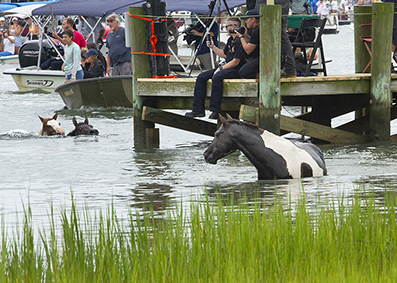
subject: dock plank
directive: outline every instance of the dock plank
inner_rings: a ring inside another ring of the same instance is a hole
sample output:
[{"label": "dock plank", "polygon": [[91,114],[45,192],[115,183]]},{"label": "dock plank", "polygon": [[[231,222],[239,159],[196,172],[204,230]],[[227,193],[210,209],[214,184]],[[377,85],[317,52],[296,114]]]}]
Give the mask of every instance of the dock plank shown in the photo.
[{"label": "dock plank", "polygon": [[[370,93],[370,84],[371,74],[351,74],[349,75],[317,76],[307,77],[285,78],[280,80],[281,84],[281,96],[299,96],[322,95],[362,94]],[[193,97],[196,78],[178,78],[172,79],[138,78],[138,92],[140,96],[156,96],[189,97]],[[258,97],[258,91],[259,85],[257,79],[224,79],[224,92],[223,97]],[[393,92],[397,92],[397,75],[393,74],[391,88]],[[211,83],[210,79],[207,85],[207,96],[210,97]]]}]

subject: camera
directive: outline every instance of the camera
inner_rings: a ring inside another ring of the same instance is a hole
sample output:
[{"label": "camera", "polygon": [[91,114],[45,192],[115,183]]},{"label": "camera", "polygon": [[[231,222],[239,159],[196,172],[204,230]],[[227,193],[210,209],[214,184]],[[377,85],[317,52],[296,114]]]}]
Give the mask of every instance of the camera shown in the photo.
[{"label": "camera", "polygon": [[236,31],[241,34],[244,34],[245,32],[245,27],[242,26],[238,28],[230,28],[229,31],[230,34],[235,34],[236,32]]}]

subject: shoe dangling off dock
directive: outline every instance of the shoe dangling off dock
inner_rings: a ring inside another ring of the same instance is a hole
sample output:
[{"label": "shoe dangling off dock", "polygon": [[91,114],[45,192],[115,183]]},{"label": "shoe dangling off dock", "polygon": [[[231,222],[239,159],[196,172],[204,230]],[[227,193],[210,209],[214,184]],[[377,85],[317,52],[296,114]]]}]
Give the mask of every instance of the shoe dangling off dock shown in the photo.
[{"label": "shoe dangling off dock", "polygon": [[[225,79],[222,106],[222,112],[226,112],[233,116],[256,124],[260,127],[279,135],[292,132],[311,137],[318,140],[340,144],[352,144],[376,141],[390,141],[390,121],[397,118],[397,108],[392,103],[392,95],[397,95],[397,76],[391,73],[391,48],[393,13],[393,3],[374,3],[373,6],[355,6],[355,74],[311,77],[280,78],[281,24],[281,6],[269,5],[262,5],[260,9],[260,41],[269,43],[260,45],[260,68],[259,79]],[[164,111],[161,109],[191,109],[193,98],[195,78],[149,78],[148,56],[137,53],[147,50],[144,21],[134,17],[129,17],[133,73],[132,84],[133,94],[134,146],[159,146],[159,130],[155,128],[155,123],[206,135],[213,136],[217,128],[217,124]],[[360,25],[372,23],[372,59],[360,39],[361,34]],[[294,106],[311,106],[312,111],[296,117],[288,117],[280,114],[281,105]],[[354,120],[336,128],[331,128],[331,119],[353,111],[357,114]],[[142,7],[129,7],[129,14],[139,16],[144,14]],[[362,73],[369,61],[373,62],[366,72]],[[207,100],[211,89],[211,80],[207,85],[208,89]]]}]

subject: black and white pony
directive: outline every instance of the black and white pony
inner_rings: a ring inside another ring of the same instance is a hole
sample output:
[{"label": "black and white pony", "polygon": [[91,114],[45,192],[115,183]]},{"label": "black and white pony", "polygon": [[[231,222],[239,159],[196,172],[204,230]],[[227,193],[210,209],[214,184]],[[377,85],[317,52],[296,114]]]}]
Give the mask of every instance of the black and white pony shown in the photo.
[{"label": "black and white pony", "polygon": [[219,115],[222,125],[215,134],[215,138],[204,153],[205,160],[209,163],[216,164],[218,160],[237,150],[242,151],[256,168],[258,172],[258,179],[285,179],[309,177],[326,175],[327,171],[322,151],[315,145],[308,143],[294,143],[284,138],[280,137],[249,123],[233,119],[230,115],[227,114],[227,119]]}]

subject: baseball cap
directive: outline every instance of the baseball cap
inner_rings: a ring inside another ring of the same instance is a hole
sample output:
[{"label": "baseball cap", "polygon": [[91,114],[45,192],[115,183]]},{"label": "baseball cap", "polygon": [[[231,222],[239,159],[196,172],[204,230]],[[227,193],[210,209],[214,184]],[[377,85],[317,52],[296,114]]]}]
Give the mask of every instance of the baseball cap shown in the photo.
[{"label": "baseball cap", "polygon": [[257,19],[261,18],[260,17],[259,15],[260,15],[259,11],[255,9],[250,9],[252,10],[248,10],[245,15],[241,16],[240,18],[243,20],[245,20],[249,18],[254,17]]},{"label": "baseball cap", "polygon": [[96,50],[94,49],[90,49],[82,56],[87,57],[88,57],[92,55],[98,56],[98,54]]},{"label": "baseball cap", "polygon": [[0,21],[5,21],[5,18],[4,17],[0,17]]},{"label": "baseball cap", "polygon": [[19,19],[17,17],[13,17],[12,20],[12,21],[17,20]]}]

